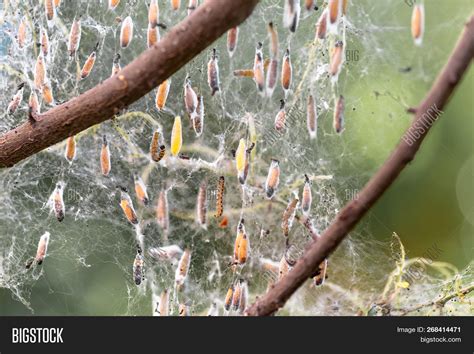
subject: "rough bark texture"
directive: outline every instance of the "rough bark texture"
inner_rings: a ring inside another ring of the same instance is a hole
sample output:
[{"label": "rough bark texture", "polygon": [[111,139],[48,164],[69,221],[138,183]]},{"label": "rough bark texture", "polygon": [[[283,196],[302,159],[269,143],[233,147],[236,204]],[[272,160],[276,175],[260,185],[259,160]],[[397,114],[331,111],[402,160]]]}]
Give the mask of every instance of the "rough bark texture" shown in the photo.
[{"label": "rough bark texture", "polygon": [[342,209],[330,226],[322,235],[320,239],[310,244],[304,254],[298,261],[294,268],[266,294],[260,298],[248,309],[247,314],[254,316],[271,315],[284,305],[291,296],[314,272],[318,265],[336,249],[338,245],[383,194],[409,162],[413,160],[424,138],[468,68],[474,56],[474,16],[472,16],[467,24],[458,42],[447,63],[430,90],[418,107],[408,110],[415,114],[414,121],[390,156],[359,194],[357,199],[350,202]]},{"label": "rough bark texture", "polygon": [[20,161],[89,127],[111,118],[122,109],[142,97],[182,67],[228,30],[244,21],[252,12],[259,0],[236,1],[232,0],[207,0],[191,15],[176,26],[157,44],[144,52],[117,75],[108,79],[81,95],[38,116],[36,122],[25,117],[25,123],[0,136],[0,168],[10,167]]}]

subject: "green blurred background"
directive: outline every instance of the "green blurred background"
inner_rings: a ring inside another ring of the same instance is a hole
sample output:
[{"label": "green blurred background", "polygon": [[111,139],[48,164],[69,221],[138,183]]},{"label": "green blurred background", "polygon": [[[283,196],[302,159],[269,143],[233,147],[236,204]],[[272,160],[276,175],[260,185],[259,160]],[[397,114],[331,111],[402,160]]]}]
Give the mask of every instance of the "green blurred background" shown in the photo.
[{"label": "green blurred background", "polygon": [[[326,137],[334,158],[349,156],[333,167],[339,198],[343,203],[361,188],[387,157],[410,122],[411,116],[405,112],[407,107],[415,106],[422,99],[446,61],[463,26],[463,22],[474,9],[473,2],[469,0],[425,0],[426,28],[423,47],[414,47],[409,28],[412,8],[403,1],[349,1],[349,22],[354,13],[353,32],[348,30],[348,51],[352,57],[347,57],[348,74],[343,74],[344,94],[346,98],[346,130],[343,144],[338,136]],[[415,159],[366,217],[355,233],[365,234],[385,242],[396,232],[404,244],[410,258],[420,256],[435,244],[443,251],[438,260],[449,262],[462,269],[472,261],[474,253],[474,122],[474,71],[471,67],[438,121],[424,142]],[[51,257],[44,263],[45,275],[31,287],[31,306],[37,315],[118,315],[127,313],[128,301],[124,279],[127,275],[116,264],[115,256],[98,249],[87,257],[88,267],[79,267],[64,260]],[[13,298],[9,290],[0,288],[0,315],[14,315],[31,314],[30,310]],[[311,34],[318,14],[309,19],[305,19],[299,31]],[[0,233],[3,238],[15,229],[9,227],[10,220],[3,220],[0,213]],[[262,1],[255,16],[262,16],[264,6],[281,6],[282,1]],[[150,314],[149,300],[143,297],[140,301],[138,314]],[[78,224],[57,230],[80,232],[84,225]],[[107,238],[124,238],[127,232],[119,230]],[[145,22],[146,11],[143,6],[138,12]],[[100,231],[108,228],[106,220],[96,229]],[[330,119],[325,119],[324,126],[330,130]],[[225,39],[221,37],[219,46],[224,49]],[[246,50],[251,53],[254,44],[249,44]],[[86,225],[92,229],[98,219]],[[363,29],[360,33],[356,31],[358,24]],[[246,42],[243,35],[240,44]],[[64,1],[66,8],[70,2]]]}]

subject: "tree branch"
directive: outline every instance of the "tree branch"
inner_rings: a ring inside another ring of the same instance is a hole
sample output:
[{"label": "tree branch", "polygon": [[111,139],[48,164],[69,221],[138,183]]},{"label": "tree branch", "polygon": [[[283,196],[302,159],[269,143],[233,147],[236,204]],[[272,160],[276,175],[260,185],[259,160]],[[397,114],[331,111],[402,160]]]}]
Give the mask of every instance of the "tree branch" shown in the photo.
[{"label": "tree branch", "polygon": [[236,1],[232,0],[206,0],[195,12],[177,25],[157,44],[143,53],[119,73],[70,101],[55,107],[37,117],[37,122],[27,119],[23,124],[0,136],[0,167],[10,167],[20,161],[89,127],[111,118],[121,110],[146,94],[177,71],[228,30],[244,21],[252,12],[259,0]]},{"label": "tree branch", "polygon": [[402,310],[396,315],[401,316],[405,316],[409,314],[429,306],[436,306],[440,308],[445,307],[446,303],[455,298],[463,297],[470,293],[474,291],[474,285],[472,284],[464,288],[455,292],[448,294],[442,298],[418,305],[410,309]]},{"label": "tree branch", "polygon": [[438,117],[458,83],[469,66],[474,55],[474,17],[472,15],[447,63],[423,101],[414,109],[415,119],[391,155],[359,194],[357,199],[351,201],[344,207],[318,241],[311,243],[303,255],[292,270],[267,293],[256,301],[247,311],[247,315],[271,315],[281,308],[294,292],[312,275],[319,264],[334,251],[339,244],[390,186],[407,164],[412,161],[424,138],[434,122]]}]

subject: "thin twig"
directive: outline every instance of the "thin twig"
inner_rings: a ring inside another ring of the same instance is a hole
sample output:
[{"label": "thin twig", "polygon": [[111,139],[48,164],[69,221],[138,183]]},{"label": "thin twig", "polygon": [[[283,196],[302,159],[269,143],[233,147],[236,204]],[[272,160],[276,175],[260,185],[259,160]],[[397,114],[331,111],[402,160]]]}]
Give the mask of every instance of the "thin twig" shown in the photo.
[{"label": "thin twig", "polygon": [[408,314],[419,310],[423,308],[433,306],[442,307],[449,301],[457,297],[461,297],[465,296],[473,291],[474,291],[474,284],[471,285],[458,291],[449,294],[437,300],[435,300],[425,303],[418,305],[417,306],[410,309],[404,310],[397,315],[402,316],[404,316]]}]

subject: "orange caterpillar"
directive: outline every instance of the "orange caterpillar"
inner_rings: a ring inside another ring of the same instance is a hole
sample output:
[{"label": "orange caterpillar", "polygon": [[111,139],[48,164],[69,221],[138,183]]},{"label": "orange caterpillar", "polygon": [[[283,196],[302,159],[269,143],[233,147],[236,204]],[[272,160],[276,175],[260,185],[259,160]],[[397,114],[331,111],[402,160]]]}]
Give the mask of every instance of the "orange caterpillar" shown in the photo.
[{"label": "orange caterpillar", "polygon": [[34,69],[34,85],[37,90],[40,90],[45,82],[46,78],[46,66],[44,58],[42,53],[40,53],[37,58]]},{"label": "orange caterpillar", "polygon": [[179,9],[181,5],[181,0],[171,0],[171,6],[174,11],[180,10]]},{"label": "orange caterpillar", "polygon": [[120,55],[121,54],[117,53],[114,58],[113,63],[111,75],[112,76],[116,75],[121,69],[120,62]]},{"label": "orange caterpillar", "polygon": [[103,135],[103,140],[100,157],[100,161],[101,171],[104,176],[108,176],[111,170],[110,151],[109,146],[106,135]]},{"label": "orange caterpillar", "polygon": [[339,19],[341,15],[341,0],[329,0],[328,6],[329,12],[329,23],[331,27],[336,26]]},{"label": "orange caterpillar", "polygon": [[55,5],[53,1],[54,0],[44,0],[45,12],[48,23],[49,22],[53,21],[55,14]]},{"label": "orange caterpillar", "polygon": [[233,298],[234,290],[234,286],[232,283],[226,294],[224,302],[224,307],[226,311],[229,311],[231,307]]},{"label": "orange caterpillar", "polygon": [[325,39],[326,38],[327,28],[327,18],[328,12],[326,8],[322,13],[316,25],[316,37],[321,40]]},{"label": "orange caterpillar", "polygon": [[283,22],[285,27],[290,29],[291,32],[295,32],[298,26],[299,22],[301,8],[300,7],[300,0],[285,0],[284,9],[284,13]]},{"label": "orange caterpillar", "polygon": [[224,176],[220,176],[219,178],[217,190],[216,207],[216,212],[215,217],[221,217],[223,213],[224,205],[223,207],[224,202],[225,184],[225,178]]},{"label": "orange caterpillar", "polygon": [[219,72],[218,61],[215,47],[212,51],[211,59],[208,63],[208,84],[211,90],[211,96],[214,96],[216,92],[220,90],[219,85]]},{"label": "orange caterpillar", "polygon": [[17,110],[21,103],[23,99],[23,97],[24,87],[25,83],[21,83],[18,87],[16,92],[9,104],[7,108],[8,115],[9,114],[13,114]]},{"label": "orange caterpillar", "polygon": [[196,206],[196,220],[199,225],[204,228],[206,228],[207,204],[206,206],[207,200],[207,184],[204,182],[202,182],[199,187]]},{"label": "orange caterpillar", "polygon": [[285,106],[285,102],[282,98],[282,100],[280,100],[280,109],[275,118],[275,120],[274,124],[275,128],[278,132],[282,132],[285,129],[286,125],[286,115]]},{"label": "orange caterpillar", "polygon": [[49,39],[47,32],[45,28],[41,28],[41,49],[44,57],[47,58],[49,55],[50,50]]},{"label": "orange caterpillar", "polygon": [[118,6],[120,2],[120,0],[110,0],[108,1],[109,7],[109,9],[113,11]]},{"label": "orange caterpillar", "polygon": [[259,41],[256,48],[256,52],[254,61],[253,72],[254,80],[256,84],[258,91],[263,92],[265,86],[264,67],[262,48],[263,44]]},{"label": "orange caterpillar", "polygon": [[299,202],[299,199],[296,195],[289,203],[283,214],[282,218],[282,222],[281,225],[284,236],[287,237],[289,236],[289,232],[291,229]]},{"label": "orange caterpillar", "polygon": [[131,199],[125,188],[121,187],[120,188],[121,190],[120,205],[128,221],[133,225],[137,225],[138,223],[138,219]]},{"label": "orange caterpillar", "polygon": [[310,94],[308,97],[307,104],[307,129],[309,133],[310,138],[313,139],[317,137],[317,113],[315,101],[313,95]]},{"label": "orange caterpillar", "polygon": [[81,73],[81,79],[84,79],[88,77],[95,63],[96,59],[96,52],[98,48],[99,43],[97,43],[94,49],[87,59],[82,68]]},{"label": "orange caterpillar", "polygon": [[159,7],[157,1],[158,0],[151,0],[149,7],[148,15],[148,19],[150,27],[154,28],[157,26],[159,19]]},{"label": "orange caterpillar", "polygon": [[413,8],[412,16],[411,21],[411,30],[412,36],[414,40],[415,45],[420,46],[422,43],[424,31],[424,7],[422,3],[420,4],[415,4]]},{"label": "orange caterpillar", "polygon": [[278,188],[279,182],[280,172],[279,161],[274,159],[272,159],[265,185],[265,190],[267,198],[271,199],[274,195],[277,188]]},{"label": "orange caterpillar", "polygon": [[33,89],[30,94],[28,105],[29,107],[29,112],[33,117],[38,114],[40,113],[40,106],[37,94],[36,93]]},{"label": "orange caterpillar", "polygon": [[287,49],[284,56],[283,60],[281,76],[281,84],[286,96],[290,87],[292,80],[292,71],[293,71],[290,57],[290,53],[289,49]]},{"label": "orange caterpillar", "polygon": [[147,47],[150,48],[160,40],[160,37],[158,29],[156,26],[154,27],[150,24],[148,25],[147,36]]},{"label": "orange caterpillar", "polygon": [[120,44],[122,48],[124,48],[128,47],[132,40],[133,36],[133,31],[134,27],[133,22],[130,16],[127,16],[123,22],[122,23],[121,31],[120,36]]},{"label": "orange caterpillar", "polygon": [[143,181],[138,175],[134,175],[134,182],[135,192],[138,200],[145,205],[145,206],[149,204],[149,199],[145,183]]},{"label": "orange caterpillar", "polygon": [[336,133],[341,134],[344,129],[344,97],[341,95],[336,102],[335,107],[333,119],[333,126]]},{"label": "orange caterpillar", "polygon": [[230,29],[229,29],[227,33],[227,49],[230,57],[232,57],[234,53],[237,46],[238,40],[239,29],[238,27],[234,27]]},{"label": "orange caterpillar", "polygon": [[153,134],[152,141],[150,147],[150,154],[153,161],[157,162],[161,161],[165,154],[166,150],[165,145],[161,144],[160,146],[160,133],[157,129]]},{"label": "orange caterpillar", "polygon": [[59,222],[63,221],[63,220],[65,216],[65,207],[63,199],[63,193],[65,185],[64,182],[60,181],[56,185],[55,189],[52,194],[49,202],[52,209],[56,217]]},{"label": "orange caterpillar", "polygon": [[242,265],[246,263],[248,256],[249,248],[250,246],[248,237],[246,233],[244,223],[244,218],[239,223],[238,230],[236,238],[234,245],[234,264],[238,264]]},{"label": "orange caterpillar", "polygon": [[167,234],[169,229],[169,217],[168,204],[167,191],[165,190],[161,190],[159,196],[156,209],[156,215],[157,221],[159,225],[163,230],[165,234]]},{"label": "orange caterpillar", "polygon": [[302,202],[301,206],[302,210],[305,215],[309,215],[311,207],[312,201],[311,182],[308,176],[305,173],[305,183],[303,189],[302,198]]},{"label": "orange caterpillar", "polygon": [[198,98],[196,93],[192,87],[190,79],[188,75],[185,79],[184,90],[184,100],[186,112],[189,114],[190,118],[194,118],[193,117],[196,113],[196,111],[198,103]]},{"label": "orange caterpillar", "polygon": [[188,6],[187,8],[188,12],[188,16],[189,16],[197,9],[198,5],[198,0],[189,0]]},{"label": "orange caterpillar", "polygon": [[344,46],[342,41],[337,41],[334,48],[333,48],[331,57],[330,62],[330,74],[337,77],[337,75],[339,75],[344,59]]},{"label": "orange caterpillar", "polygon": [[324,281],[327,277],[327,271],[328,261],[326,258],[318,267],[317,271],[316,272],[313,277],[314,282],[315,286],[319,286],[323,285]]},{"label": "orange caterpillar", "polygon": [[76,145],[75,136],[72,136],[68,138],[66,144],[65,156],[68,161],[71,162],[75,159],[76,153]]},{"label": "orange caterpillar", "polygon": [[74,56],[77,51],[79,47],[81,36],[81,22],[80,17],[78,20],[74,19],[71,28],[69,36],[68,46],[68,50],[70,57]]},{"label": "orange caterpillar", "polygon": [[27,26],[25,20],[21,18],[20,23],[18,29],[17,39],[18,45],[19,48],[23,48],[25,44],[27,30]]},{"label": "orange caterpillar", "polygon": [[233,71],[234,76],[239,77],[245,77],[254,78],[254,70],[252,69],[239,69]]},{"label": "orange caterpillar", "polygon": [[186,248],[183,253],[178,263],[178,266],[175,273],[175,282],[176,288],[177,290],[181,290],[187,277],[189,271],[191,259],[191,250],[187,248]]}]

